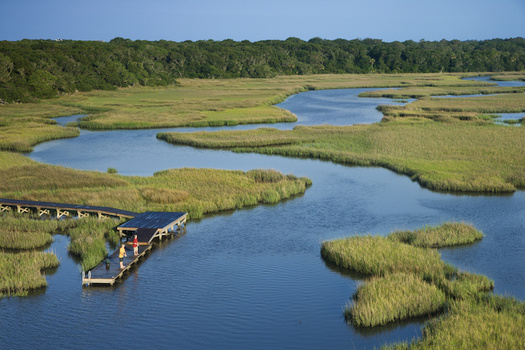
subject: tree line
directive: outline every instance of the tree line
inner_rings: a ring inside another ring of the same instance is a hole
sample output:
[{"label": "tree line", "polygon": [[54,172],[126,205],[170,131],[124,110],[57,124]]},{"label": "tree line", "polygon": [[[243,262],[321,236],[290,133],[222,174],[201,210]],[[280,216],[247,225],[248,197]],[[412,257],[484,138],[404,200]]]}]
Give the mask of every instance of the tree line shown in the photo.
[{"label": "tree line", "polygon": [[316,38],[306,41],[296,38],[253,42],[228,40],[220,41],[145,41],[116,38],[108,42],[61,40],[23,40],[14,42],[0,41],[0,102],[28,102],[43,98],[51,98],[61,94],[98,89],[113,89],[135,85],[154,86],[175,84],[178,78],[236,78],[240,77],[261,78],[283,75],[362,73],[494,72],[507,71],[521,71],[525,69],[525,39],[521,38],[463,41],[458,40],[387,42],[375,39],[327,40]]}]

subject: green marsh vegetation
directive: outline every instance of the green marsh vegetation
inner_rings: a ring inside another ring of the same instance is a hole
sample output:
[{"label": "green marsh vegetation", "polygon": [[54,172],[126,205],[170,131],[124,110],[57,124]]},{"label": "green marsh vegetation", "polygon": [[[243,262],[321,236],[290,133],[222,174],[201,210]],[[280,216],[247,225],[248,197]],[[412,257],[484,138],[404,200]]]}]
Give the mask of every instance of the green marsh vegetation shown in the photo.
[{"label": "green marsh vegetation", "polygon": [[362,166],[381,166],[399,173],[408,175],[424,187],[439,191],[484,192],[512,192],[525,186],[525,129],[494,125],[458,121],[449,123],[437,122],[423,118],[395,118],[389,122],[367,125],[358,125],[345,127],[329,126],[295,127],[293,131],[270,129],[262,129],[242,131],[203,132],[189,133],[166,133],[158,136],[172,143],[190,145],[200,147],[219,147],[241,152],[252,152],[297,157],[303,157],[330,160],[337,163]]},{"label": "green marsh vegetation", "polygon": [[119,235],[115,228],[121,223],[112,219],[101,220],[95,217],[91,217],[70,221],[76,221],[74,226],[66,231],[70,237],[71,241],[68,247],[69,252],[79,258],[84,272],[93,268],[105,258],[108,254],[106,247],[107,242],[113,247],[117,246],[119,242]]},{"label": "green marsh vegetation", "polygon": [[[358,327],[370,327],[408,318],[426,315],[441,315],[429,321],[423,330],[423,337],[410,343],[395,344],[390,347],[396,349],[448,349],[457,348],[466,349],[474,347],[493,348],[520,348],[523,344],[522,334],[525,330],[525,303],[509,298],[485,293],[493,289],[493,282],[485,276],[459,271],[454,267],[443,262],[435,249],[421,247],[434,246],[438,247],[450,245],[449,235],[454,236],[453,241],[457,244],[467,243],[482,236],[482,233],[465,223],[446,223],[440,226],[422,228],[413,232],[405,231],[394,232],[387,237],[373,236],[357,236],[323,242],[320,252],[324,259],[344,268],[361,273],[367,280],[357,288],[351,302],[344,308],[347,321]],[[422,244],[421,239],[427,235],[435,235],[435,237]]]},{"label": "green marsh vegetation", "polygon": [[523,335],[525,331],[525,303],[512,298],[493,295],[478,296],[470,301],[454,301],[449,304],[445,315],[429,321],[423,329],[422,338],[409,343],[396,344],[382,348],[386,349],[470,349],[474,348],[493,349],[523,349]]},{"label": "green marsh vegetation", "polygon": [[0,268],[2,272],[0,275],[0,297],[13,296],[23,296],[28,295],[29,291],[47,286],[46,278],[40,272],[59,266],[59,262],[57,258],[54,254],[34,251],[27,251],[14,253],[0,250]]},{"label": "green marsh vegetation", "polygon": [[2,212],[0,216],[0,272],[0,297],[11,296],[26,296],[30,290],[46,287],[47,283],[42,271],[59,266],[59,261],[53,253],[45,253],[36,249],[46,246],[53,241],[52,234],[67,227],[67,223],[59,221],[40,220],[24,215]]},{"label": "green marsh vegetation", "polygon": [[57,220],[40,220],[36,217],[25,214],[19,214],[8,212],[0,214],[0,249],[21,250],[40,248],[49,244],[53,241],[52,234],[58,231],[63,231],[72,225],[69,221]]},{"label": "green marsh vegetation", "polygon": [[523,93],[525,91],[525,87],[511,87],[489,86],[447,86],[437,87],[428,86],[424,87],[405,87],[401,89],[391,89],[370,91],[359,94],[360,97],[382,97],[396,99],[418,99],[429,98],[433,96],[462,95],[478,95],[501,94]]},{"label": "green marsh vegetation", "polygon": [[79,135],[79,130],[75,128],[65,128],[57,125],[57,123],[49,118],[76,114],[83,111],[77,109],[60,106],[43,102],[41,103],[19,104],[6,104],[0,105],[0,150],[6,151],[23,152],[31,152],[33,146],[39,143],[56,139],[75,137]]},{"label": "green marsh vegetation", "polygon": [[[77,114],[88,114],[75,126],[95,130],[161,128],[190,126],[194,127],[285,122],[292,122],[297,119],[294,115],[273,105],[296,93],[309,90],[367,87],[401,87],[422,88],[430,84],[435,87],[467,89],[491,88],[489,83],[461,80],[464,75],[454,74],[355,74],[333,75],[324,74],[309,76],[281,76],[264,79],[242,79],[210,80],[180,79],[179,84],[162,87],[144,87],[122,88],[112,91],[100,91],[82,92],[36,103],[0,105],[0,120],[9,120],[11,123],[29,116],[39,123],[53,123],[45,118]],[[27,138],[20,134],[19,141],[27,142]],[[5,149],[15,150],[17,148],[4,146]],[[0,135],[2,130],[0,122]]]},{"label": "green marsh vegetation", "polygon": [[31,290],[47,286],[47,282],[40,272],[53,267],[57,267],[59,263],[54,253],[46,253],[39,250],[53,241],[52,234],[64,234],[69,236],[71,240],[67,250],[79,259],[83,269],[87,271],[95,266],[107,256],[106,242],[115,247],[119,241],[119,235],[114,228],[120,224],[114,220],[100,220],[96,218],[68,219],[64,220],[42,219],[32,214],[21,214],[5,212],[0,215],[0,253],[0,268],[2,272],[0,279],[0,296],[24,296]]},{"label": "green marsh vegetation", "polygon": [[374,277],[370,279],[358,288],[354,296],[355,303],[345,309],[345,316],[349,322],[356,326],[373,327],[371,326],[381,325],[401,319],[405,319],[434,313],[444,308],[446,302],[446,298],[444,293],[434,285],[427,283],[421,278],[413,274],[397,273],[388,275],[384,277]]},{"label": "green marsh vegetation", "polygon": [[21,155],[0,151],[0,197],[9,198],[113,207],[137,212],[152,211],[187,211],[191,219],[200,219],[207,213],[236,209],[261,203],[276,203],[280,200],[304,193],[311,180],[290,175],[284,175],[274,170],[259,170],[250,172],[187,168],[160,171],[149,177],[127,176],[90,171],[82,171],[37,163]]},{"label": "green marsh vegetation", "polygon": [[[113,207],[140,212],[147,211],[187,211],[190,218],[197,219],[208,213],[241,208],[262,203],[275,203],[283,199],[302,194],[311,183],[310,179],[281,174],[275,170],[229,171],[187,168],[162,171],[151,177],[128,177],[112,174],[88,171],[81,171],[37,163],[17,153],[0,152],[0,197],[42,201],[70,203]],[[46,221],[6,214],[0,217],[0,249],[24,249],[30,252],[1,253],[0,271],[12,271],[0,277],[0,295],[26,295],[28,290],[46,286],[45,278],[32,276],[51,265],[40,261],[48,261],[53,254],[32,251],[32,248],[42,247],[51,242],[53,233],[62,233],[70,236],[69,252],[79,258],[83,269],[88,270],[97,265],[107,254],[106,243],[115,245],[118,241],[118,235],[114,229],[119,224],[113,220],[99,220],[95,218],[72,220],[54,220]],[[28,269],[28,271],[15,272],[20,269]]]},{"label": "green marsh vegetation", "polygon": [[390,234],[388,238],[419,247],[430,248],[437,248],[472,243],[483,238],[483,233],[477,230],[470,224],[454,222],[449,222],[434,226],[426,226],[420,229],[413,230],[397,231]]}]

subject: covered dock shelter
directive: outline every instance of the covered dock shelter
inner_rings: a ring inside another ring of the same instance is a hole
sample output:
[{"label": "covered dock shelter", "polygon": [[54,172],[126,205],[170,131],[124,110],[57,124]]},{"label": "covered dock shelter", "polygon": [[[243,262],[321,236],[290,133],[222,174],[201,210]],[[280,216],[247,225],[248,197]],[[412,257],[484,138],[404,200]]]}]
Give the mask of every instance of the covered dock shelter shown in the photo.
[{"label": "covered dock shelter", "polygon": [[117,227],[121,237],[129,237],[136,234],[140,244],[150,244],[153,239],[158,237],[160,238],[174,232],[176,226],[177,230],[186,225],[187,212],[145,212],[140,214],[123,224]]}]

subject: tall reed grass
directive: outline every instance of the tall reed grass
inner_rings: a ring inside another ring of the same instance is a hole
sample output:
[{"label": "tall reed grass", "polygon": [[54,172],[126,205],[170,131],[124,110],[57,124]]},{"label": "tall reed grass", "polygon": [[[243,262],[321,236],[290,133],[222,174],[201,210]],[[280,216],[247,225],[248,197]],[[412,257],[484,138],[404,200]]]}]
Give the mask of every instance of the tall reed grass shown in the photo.
[{"label": "tall reed grass", "polygon": [[426,86],[424,87],[413,87],[398,89],[392,89],[369,91],[359,94],[360,97],[379,97],[397,99],[416,99],[427,98],[433,96],[444,96],[449,95],[453,96],[458,95],[480,95],[514,93],[522,93],[525,91],[525,87],[511,87],[489,86],[444,86],[438,87]]},{"label": "tall reed grass", "polygon": [[42,276],[41,271],[58,266],[59,262],[57,258],[54,254],[31,251],[15,253],[0,251],[0,286],[0,297],[5,296],[23,296],[27,295],[29,291],[47,286],[46,278]]},{"label": "tall reed grass", "polygon": [[75,125],[96,130],[154,128],[183,126],[215,126],[260,123],[290,122],[296,120],[295,115],[271,105],[281,102],[288,96],[309,90],[367,87],[423,87],[427,86],[452,88],[453,87],[488,87],[489,83],[461,80],[460,78],[469,74],[342,74],[343,75],[286,76],[267,79],[231,79],[218,81],[213,79],[180,79],[180,85],[164,87],[141,87],[125,88],[112,91],[100,91],[82,92],[37,104],[30,104],[20,108],[16,105],[10,105],[5,108],[0,107],[0,118],[5,115],[20,117],[29,115],[44,118],[76,114],[89,114]]},{"label": "tall reed grass", "polygon": [[[311,184],[311,180],[290,175],[284,175],[274,170],[259,170],[255,172],[231,171],[187,168],[162,171],[151,177],[129,177],[113,174],[85,171],[81,171],[31,162],[27,162],[23,156],[15,157],[11,154],[5,155],[0,152],[0,158],[10,162],[10,166],[0,167],[0,196],[7,198],[114,207],[137,212],[152,211],[184,211],[189,213],[190,218],[201,218],[207,213],[236,209],[260,203],[273,203],[305,192],[306,188]],[[21,158],[22,166],[16,166],[17,158]]]},{"label": "tall reed grass", "polygon": [[[455,267],[444,263],[436,250],[429,248],[421,248],[417,246],[438,246],[451,244],[443,233],[451,230],[462,232],[453,239],[458,244],[463,244],[465,236],[480,234],[470,225],[455,223],[446,223],[438,226],[414,231],[409,231],[393,234],[388,237],[374,236],[358,236],[322,242],[321,254],[324,259],[339,266],[362,274],[371,278],[358,288],[353,298],[353,302],[346,307],[345,314],[347,321],[357,326],[372,326],[381,325],[397,320],[434,313],[444,309],[445,305],[455,300],[477,300],[484,298],[482,294],[493,289],[494,282],[485,276],[458,271]],[[424,237],[425,235],[438,237]]]},{"label": "tall reed grass", "polygon": [[68,247],[69,252],[77,256],[81,259],[81,264],[84,271],[88,271],[97,265],[107,256],[108,252],[106,248],[106,241],[115,246],[119,243],[119,235],[115,229],[120,223],[114,220],[100,220],[96,218],[83,218],[76,221],[75,227],[68,229],[67,233],[70,237],[71,241]]},{"label": "tall reed grass", "polygon": [[362,274],[366,276],[384,276],[395,273],[405,273],[432,279],[443,274],[445,265],[437,251],[432,249],[418,248],[385,238],[385,237],[367,235],[365,236],[357,236],[329,241],[323,242],[321,248],[321,254],[323,258],[343,268],[351,270]]},{"label": "tall reed grass", "polygon": [[0,249],[32,249],[45,246],[53,241],[51,234],[62,231],[71,226],[70,221],[52,220],[41,220],[37,217],[25,214],[17,214],[9,212],[0,213]]},{"label": "tall reed grass", "polygon": [[398,231],[391,233],[388,238],[419,247],[434,248],[472,243],[483,238],[483,233],[474,228],[472,224],[453,222],[448,222],[435,226],[426,226],[417,230]]},{"label": "tall reed grass", "polygon": [[435,286],[412,274],[398,273],[382,277],[376,277],[366,281],[366,283],[359,286],[353,297],[353,302],[345,307],[345,314],[347,321],[351,323],[355,326],[362,326],[369,327],[386,324],[394,321],[436,313],[444,308],[446,303],[445,294]]},{"label": "tall reed grass", "polygon": [[232,131],[217,133],[170,134],[170,142],[205,147],[215,147],[220,141],[220,147],[229,148],[236,151],[330,160],[337,163],[364,166],[380,166],[409,176],[424,187],[438,191],[467,192],[512,192],[525,186],[525,128],[512,128],[494,125],[478,125],[474,123],[454,123],[450,124],[418,119],[406,121],[396,121],[371,125],[360,125],[345,127],[329,126],[295,127],[293,131],[265,130]]},{"label": "tall reed grass", "polygon": [[[493,296],[480,301],[465,301],[453,302],[446,315],[431,321],[423,328],[422,338],[410,344],[404,343],[388,347],[388,349],[482,349],[523,349],[524,344],[523,335],[525,331],[525,303],[506,298]],[[494,304],[505,305],[503,308],[493,307]]]}]

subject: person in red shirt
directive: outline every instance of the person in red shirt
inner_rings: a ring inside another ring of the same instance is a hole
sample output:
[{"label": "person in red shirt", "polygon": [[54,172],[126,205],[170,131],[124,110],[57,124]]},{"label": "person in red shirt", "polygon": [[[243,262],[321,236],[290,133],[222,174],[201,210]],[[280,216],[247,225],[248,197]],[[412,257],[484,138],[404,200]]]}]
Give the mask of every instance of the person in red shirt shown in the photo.
[{"label": "person in red shirt", "polygon": [[135,257],[137,254],[138,256],[138,242],[137,235],[134,235],[133,244],[133,248]]}]

